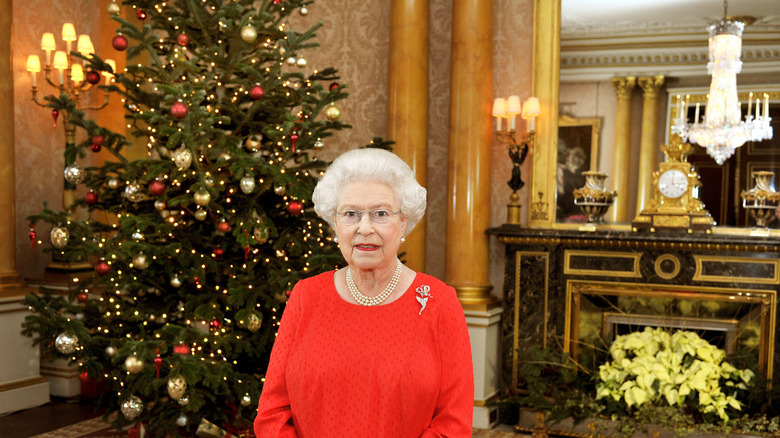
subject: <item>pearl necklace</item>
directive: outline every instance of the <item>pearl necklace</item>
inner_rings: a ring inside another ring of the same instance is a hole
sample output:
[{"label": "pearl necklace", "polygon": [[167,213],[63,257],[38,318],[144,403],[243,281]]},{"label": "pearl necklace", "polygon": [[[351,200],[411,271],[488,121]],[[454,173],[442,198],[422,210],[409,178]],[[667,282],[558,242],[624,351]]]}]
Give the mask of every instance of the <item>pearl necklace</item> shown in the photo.
[{"label": "pearl necklace", "polygon": [[350,266],[347,268],[346,277],[347,286],[354,300],[359,304],[365,306],[375,306],[380,304],[386,300],[394,291],[400,279],[402,271],[402,264],[399,259],[393,275],[390,281],[381,293],[373,297],[368,297],[362,294],[359,290],[352,278]]}]

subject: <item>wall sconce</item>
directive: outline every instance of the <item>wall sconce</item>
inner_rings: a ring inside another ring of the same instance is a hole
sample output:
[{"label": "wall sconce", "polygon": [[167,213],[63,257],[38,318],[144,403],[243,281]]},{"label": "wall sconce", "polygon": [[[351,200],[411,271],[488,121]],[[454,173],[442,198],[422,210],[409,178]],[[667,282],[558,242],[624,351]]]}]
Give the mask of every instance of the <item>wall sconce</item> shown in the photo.
[{"label": "wall sconce", "polygon": [[[496,138],[501,143],[507,145],[510,159],[513,165],[511,178],[507,184],[512,190],[508,207],[507,224],[520,224],[520,208],[518,191],[526,184],[521,178],[521,166],[525,160],[530,148],[533,144],[534,138],[536,117],[540,116],[540,107],[538,98],[530,97],[521,105],[518,96],[513,95],[506,98],[498,98],[494,99],[492,114],[496,119]],[[526,132],[518,143],[516,137],[516,119],[518,115],[526,121]],[[503,129],[503,119],[507,119],[506,124],[506,130]]]}]

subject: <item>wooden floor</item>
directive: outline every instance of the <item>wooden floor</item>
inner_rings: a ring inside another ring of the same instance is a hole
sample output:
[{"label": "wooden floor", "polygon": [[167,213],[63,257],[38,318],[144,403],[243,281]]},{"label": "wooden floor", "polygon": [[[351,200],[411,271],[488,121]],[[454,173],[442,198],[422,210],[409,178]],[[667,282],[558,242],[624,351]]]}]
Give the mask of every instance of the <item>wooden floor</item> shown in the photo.
[{"label": "wooden floor", "polygon": [[98,411],[95,405],[86,400],[72,399],[65,399],[53,397],[50,403],[42,406],[0,416],[0,437],[5,438],[26,438],[47,432],[94,417],[102,415],[102,411]]}]

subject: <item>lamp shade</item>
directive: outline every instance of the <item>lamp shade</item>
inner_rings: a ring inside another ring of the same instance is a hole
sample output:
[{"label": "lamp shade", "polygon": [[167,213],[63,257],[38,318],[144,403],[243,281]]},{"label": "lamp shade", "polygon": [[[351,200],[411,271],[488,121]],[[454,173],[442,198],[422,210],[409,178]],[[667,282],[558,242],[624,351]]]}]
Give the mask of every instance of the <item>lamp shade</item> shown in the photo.
[{"label": "lamp shade", "polygon": [[89,35],[83,34],[79,35],[77,43],[77,50],[82,56],[88,57],[92,53],[94,53],[94,48],[93,44]]},{"label": "lamp shade", "polygon": [[41,45],[42,50],[47,51],[52,51],[56,49],[56,45],[55,38],[53,33],[48,32],[43,34],[42,38]]},{"label": "lamp shade", "polygon": [[529,97],[524,103],[522,110],[522,118],[527,120],[532,118],[539,117],[541,113],[540,108],[540,104],[538,98],[534,97]]},{"label": "lamp shade", "polygon": [[71,80],[76,83],[83,82],[84,80],[84,75],[83,68],[81,64],[76,64],[74,63],[71,68]]},{"label": "lamp shade", "polygon": [[511,116],[521,114],[521,104],[518,95],[513,95],[509,96],[506,102],[506,113]]},{"label": "lamp shade", "polygon": [[505,117],[507,110],[506,100],[503,98],[496,98],[493,103],[492,114],[493,117]]},{"label": "lamp shade", "polygon": [[66,53],[63,51],[56,51],[54,56],[53,65],[54,68],[60,70],[64,70],[68,68],[68,61]]},{"label": "lamp shade", "polygon": [[104,62],[110,66],[113,73],[105,71],[101,73],[105,76],[111,76],[116,73],[116,63],[114,60],[110,59],[106,59]]},{"label": "lamp shade", "polygon": [[62,37],[63,41],[77,41],[77,35],[73,23],[64,23],[62,29]]},{"label": "lamp shade", "polygon": [[36,73],[41,71],[41,67],[40,58],[36,55],[29,55],[27,59],[26,68],[28,72]]}]

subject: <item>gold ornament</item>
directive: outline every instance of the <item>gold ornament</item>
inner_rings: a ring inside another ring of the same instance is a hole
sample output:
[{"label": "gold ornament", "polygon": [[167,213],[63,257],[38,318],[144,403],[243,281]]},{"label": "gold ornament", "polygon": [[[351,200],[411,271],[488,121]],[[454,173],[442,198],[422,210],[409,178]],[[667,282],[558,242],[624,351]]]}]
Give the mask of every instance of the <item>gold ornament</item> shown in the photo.
[{"label": "gold ornament", "polygon": [[301,68],[305,67],[307,64],[307,62],[305,58],[298,58],[296,65]]},{"label": "gold ornament", "polygon": [[193,199],[196,204],[200,206],[205,206],[210,202],[211,198],[211,196],[209,192],[204,190],[199,190],[193,195]]},{"label": "gold ornament", "polygon": [[78,338],[68,333],[60,333],[55,340],[55,347],[57,351],[63,354],[69,354],[74,353],[77,348],[79,344]]},{"label": "gold ornament", "polygon": [[341,110],[334,104],[332,104],[326,109],[325,114],[328,119],[332,121],[335,121],[339,119],[341,114]]},{"label": "gold ornament", "polygon": [[195,218],[200,221],[202,221],[206,219],[207,215],[207,211],[199,208],[194,214]]},{"label": "gold ornament", "polygon": [[242,40],[248,43],[254,43],[258,36],[257,31],[252,25],[247,25],[241,28],[240,35]]},{"label": "gold ornament", "polygon": [[64,177],[67,182],[73,184],[79,184],[83,182],[85,178],[85,173],[81,167],[74,163],[66,167],[64,171]]},{"label": "gold ornament", "polygon": [[288,57],[286,61],[287,65],[291,66],[295,66],[297,62],[297,60],[296,58],[291,56],[292,57]]},{"label": "gold ornament", "polygon": [[127,185],[124,192],[125,197],[130,201],[135,203],[143,200],[145,196],[144,195],[143,188],[138,182],[134,182]]},{"label": "gold ornament", "polygon": [[175,288],[177,288],[181,286],[182,285],[182,281],[181,280],[178,276],[173,276],[170,281],[170,285]]},{"label": "gold ornament", "polygon": [[185,379],[181,376],[176,376],[168,379],[167,384],[167,389],[168,393],[172,399],[177,400],[181,399],[184,395],[186,391],[187,387],[187,383]]},{"label": "gold ornament", "polygon": [[185,146],[182,146],[175,150],[173,156],[173,160],[175,164],[179,170],[183,170],[190,167],[193,157],[191,150]]},{"label": "gold ornament", "polygon": [[149,262],[148,258],[145,254],[141,253],[138,253],[133,259],[133,266],[138,269],[142,270],[147,268],[149,266]]},{"label": "gold ornament", "polygon": [[165,209],[167,205],[166,206],[166,202],[158,199],[159,200],[155,200],[154,205],[155,209],[156,209],[159,211],[161,211]]},{"label": "gold ornament", "polygon": [[247,138],[245,142],[245,145],[247,149],[253,152],[257,152],[260,148],[262,143],[261,144],[262,136],[258,134],[257,135],[253,135]]},{"label": "gold ornament", "polygon": [[69,232],[66,228],[58,227],[53,227],[50,233],[50,240],[52,244],[55,248],[60,249],[64,248],[68,244],[69,238]]},{"label": "gold ornament", "polygon": [[125,368],[128,373],[134,374],[138,373],[142,371],[144,367],[144,362],[139,359],[136,355],[132,355],[127,357],[124,364]]},{"label": "gold ornament", "polygon": [[267,226],[263,225],[259,225],[253,229],[253,236],[258,244],[263,244],[267,242],[269,238],[269,230]]},{"label": "gold ornament", "polygon": [[251,312],[247,317],[245,321],[242,321],[242,324],[250,331],[254,333],[261,327],[262,323],[262,315],[255,312]]},{"label": "gold ornament", "polygon": [[143,402],[139,397],[135,396],[131,396],[130,398],[122,403],[120,410],[125,417],[129,420],[132,420],[139,416],[143,409]]},{"label": "gold ornament", "polygon": [[121,8],[119,4],[118,4],[114,1],[112,1],[106,8],[109,15],[117,15],[121,12]]},{"label": "gold ornament", "polygon": [[243,193],[248,194],[252,192],[255,188],[256,183],[255,182],[254,178],[250,176],[244,176],[240,181],[240,188]]},{"label": "gold ornament", "polygon": [[250,395],[249,394],[245,394],[242,398],[241,401],[241,405],[246,407],[250,405],[252,400]]},{"label": "gold ornament", "polygon": [[110,178],[107,182],[108,187],[112,189],[117,189],[121,184],[121,182],[116,178]]}]

